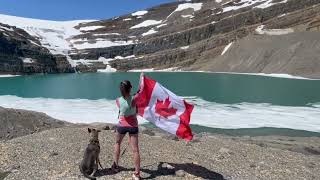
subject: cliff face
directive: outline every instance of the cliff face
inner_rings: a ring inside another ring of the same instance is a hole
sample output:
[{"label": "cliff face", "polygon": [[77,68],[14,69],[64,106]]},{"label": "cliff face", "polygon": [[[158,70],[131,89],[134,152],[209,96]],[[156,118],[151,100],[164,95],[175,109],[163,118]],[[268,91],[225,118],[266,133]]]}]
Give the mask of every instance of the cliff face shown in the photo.
[{"label": "cliff face", "polygon": [[53,56],[47,49],[41,46],[39,40],[38,40],[21,29],[3,24],[0,23],[0,73],[24,73],[28,74],[35,73],[49,73],[70,72],[74,72],[70,65],[65,58],[57,56]]},{"label": "cliff face", "polygon": [[[314,37],[320,35],[318,24],[320,8],[320,2],[316,0],[235,0],[218,2],[210,0],[195,0],[187,2],[183,1],[165,4],[142,11],[106,20],[95,21],[51,22],[52,26],[48,27],[41,22],[32,23],[23,26],[18,23],[6,21],[7,17],[0,18],[0,22],[4,21],[15,26],[21,31],[25,30],[29,35],[25,36],[27,45],[21,46],[23,40],[13,40],[19,38],[16,34],[7,42],[1,43],[5,47],[10,47],[8,44],[16,42],[11,47],[17,47],[18,51],[32,51],[33,55],[38,53],[43,56],[32,57],[27,53],[12,52],[9,59],[14,62],[10,67],[14,72],[29,72],[31,68],[39,72],[72,72],[73,70],[94,72],[98,69],[105,69],[108,65],[120,71],[126,71],[134,69],[162,69],[175,67],[182,70],[234,71],[238,71],[239,68],[227,68],[231,65],[235,66],[240,63],[234,56],[228,56],[229,52],[226,46],[233,42],[231,49],[235,45],[242,47],[242,51],[251,52],[251,49],[246,49],[242,45],[247,37],[251,37],[250,41],[260,40],[255,45],[257,49],[266,47],[259,45],[265,41],[272,47],[278,38],[287,41],[287,34],[298,34],[292,36],[301,36]],[[305,51],[296,51],[296,53],[289,56],[308,58],[302,62],[298,61],[291,64],[291,68],[274,69],[268,68],[282,60],[289,57],[280,57],[271,62],[268,58],[264,58],[262,64],[258,60],[259,68],[245,68],[244,64],[239,72],[256,72],[287,73],[311,76],[319,74],[314,68],[310,74],[307,70],[295,71],[304,63],[310,63],[307,67],[316,65],[315,69],[320,69],[316,52],[306,57],[299,53]],[[20,56],[38,58],[41,65],[21,63],[23,65],[16,65]],[[288,48],[299,43],[299,39],[294,38],[283,44],[282,48]],[[318,46],[312,46],[310,51],[317,52]],[[221,59],[227,59],[228,65],[221,63]],[[29,39],[37,43],[40,47],[28,41]],[[9,60],[2,57],[1,63]],[[0,29],[0,37],[4,33]],[[3,49],[0,53],[8,53]],[[3,69],[8,66],[0,65]],[[316,31],[311,33],[305,31]],[[270,66],[265,67],[266,63]],[[289,55],[284,53],[283,56]],[[215,66],[218,62],[219,66]]]}]

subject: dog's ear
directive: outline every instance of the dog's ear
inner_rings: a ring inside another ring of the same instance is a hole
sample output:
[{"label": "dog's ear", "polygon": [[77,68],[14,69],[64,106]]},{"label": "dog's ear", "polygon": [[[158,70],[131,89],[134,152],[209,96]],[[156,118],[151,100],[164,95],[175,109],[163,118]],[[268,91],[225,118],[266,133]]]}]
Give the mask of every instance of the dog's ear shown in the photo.
[{"label": "dog's ear", "polygon": [[91,133],[92,129],[91,131],[91,128],[88,128],[88,132]]}]

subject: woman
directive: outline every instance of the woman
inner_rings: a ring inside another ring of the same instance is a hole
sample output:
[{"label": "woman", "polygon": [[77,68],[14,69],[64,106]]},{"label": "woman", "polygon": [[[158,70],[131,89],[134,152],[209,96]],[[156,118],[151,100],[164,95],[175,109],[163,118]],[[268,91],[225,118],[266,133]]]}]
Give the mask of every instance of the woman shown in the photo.
[{"label": "woman", "polygon": [[119,172],[119,166],[118,166],[120,154],[120,149],[121,143],[125,135],[129,132],[129,143],[131,146],[133,153],[135,168],[135,172],[133,175],[133,179],[140,179],[140,156],[138,142],[138,135],[139,129],[138,131],[137,111],[136,104],[133,96],[131,96],[131,92],[132,86],[130,82],[126,80],[120,83],[120,89],[121,97],[117,98],[116,103],[119,109],[119,113],[118,117],[119,119],[119,123],[116,129],[116,142],[114,148],[114,162],[112,168],[115,172]]}]

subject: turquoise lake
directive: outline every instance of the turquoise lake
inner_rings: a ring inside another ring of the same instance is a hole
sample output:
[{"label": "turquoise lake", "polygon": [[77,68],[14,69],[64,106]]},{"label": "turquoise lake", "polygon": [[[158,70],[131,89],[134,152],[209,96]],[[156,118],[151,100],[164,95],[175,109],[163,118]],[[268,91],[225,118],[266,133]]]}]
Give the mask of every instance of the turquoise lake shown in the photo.
[{"label": "turquoise lake", "polygon": [[[279,129],[286,134],[295,135],[293,134],[318,136],[320,131],[320,80],[292,79],[253,75],[191,72],[151,72],[146,74],[177,94],[184,97],[188,101],[194,104],[195,108],[191,122],[195,131],[210,131],[218,133],[225,132],[232,134],[239,135],[258,130],[267,134],[266,130],[272,134],[278,134],[275,130]],[[98,73],[76,74],[43,75],[21,76],[16,77],[0,78],[0,106],[32,110],[44,112],[53,117],[72,122],[116,122],[116,108],[114,104],[114,99],[119,96],[118,85],[123,80],[130,80],[136,90],[138,85],[140,73]],[[291,129],[296,129],[292,134]],[[144,120],[139,120],[144,124]]]}]

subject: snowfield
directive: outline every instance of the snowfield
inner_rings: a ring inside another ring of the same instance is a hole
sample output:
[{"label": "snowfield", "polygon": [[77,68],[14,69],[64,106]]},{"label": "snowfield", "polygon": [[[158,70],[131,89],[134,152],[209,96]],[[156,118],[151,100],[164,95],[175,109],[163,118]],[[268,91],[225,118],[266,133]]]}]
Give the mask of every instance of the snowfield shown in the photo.
[{"label": "snowfield", "polygon": [[27,18],[12,16],[4,15],[0,14],[0,23],[7,24],[11,26],[15,26],[24,30],[29,34],[39,39],[42,45],[43,46],[49,49],[52,54],[64,54],[64,55],[68,54],[68,51],[71,50],[70,42],[67,41],[67,39],[73,36],[81,34],[81,31],[74,28],[76,26],[81,23],[85,23],[90,22],[95,20],[89,20],[67,21],[56,21],[42,20]]}]

